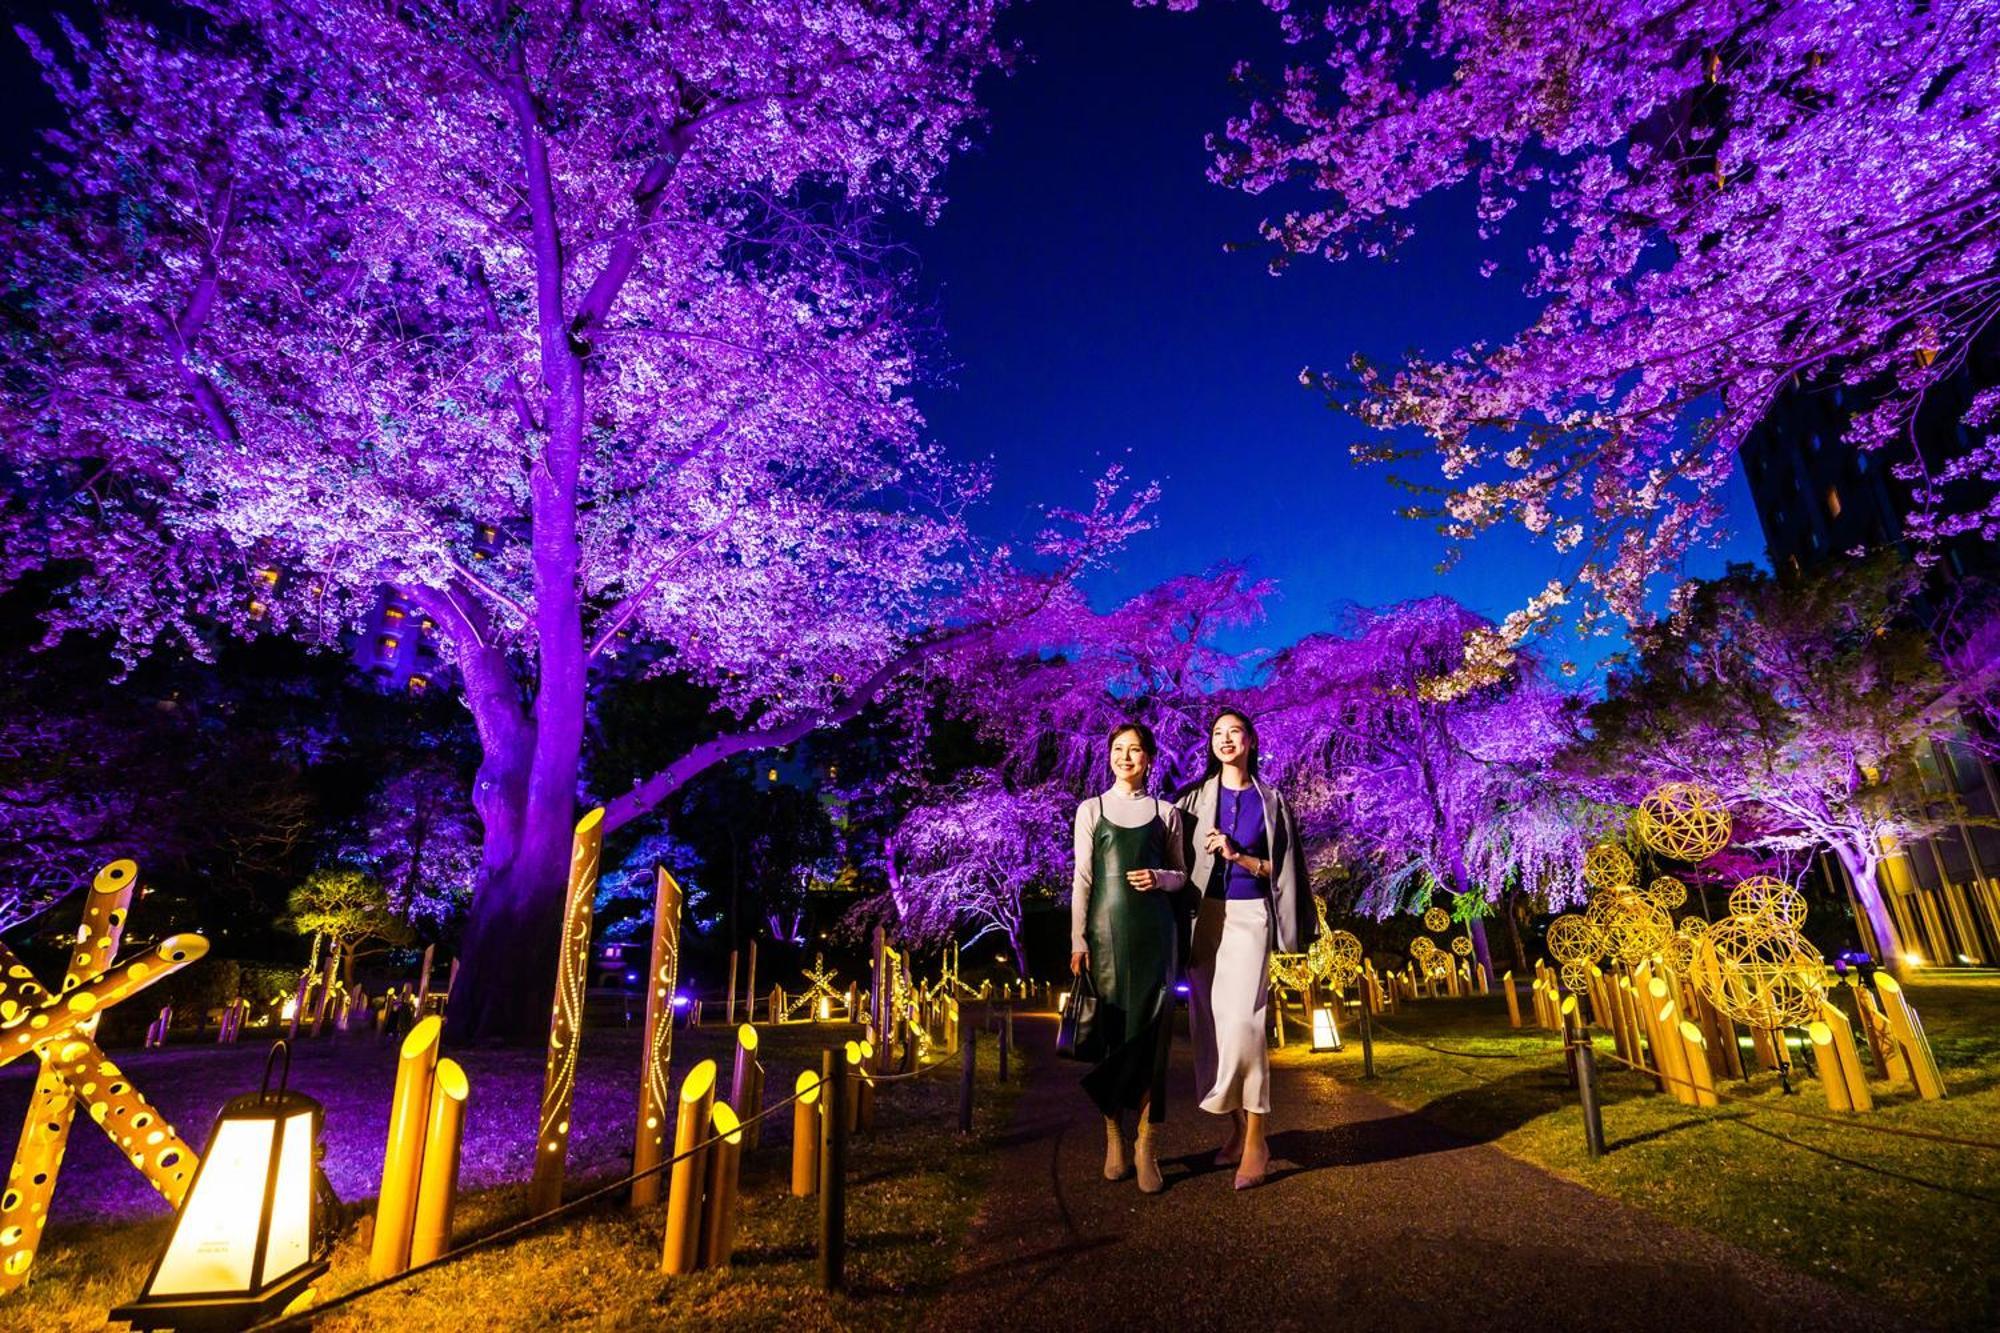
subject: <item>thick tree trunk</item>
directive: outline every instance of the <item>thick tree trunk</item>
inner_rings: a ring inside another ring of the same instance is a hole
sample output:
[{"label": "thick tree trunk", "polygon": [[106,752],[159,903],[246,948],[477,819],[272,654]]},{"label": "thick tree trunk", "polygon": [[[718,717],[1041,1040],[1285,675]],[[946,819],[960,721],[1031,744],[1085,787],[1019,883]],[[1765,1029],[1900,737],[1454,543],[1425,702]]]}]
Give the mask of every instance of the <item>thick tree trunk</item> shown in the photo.
[{"label": "thick tree trunk", "polygon": [[[1524,943],[1520,930],[1520,897],[1518,893],[1509,896],[1505,904],[1505,914],[1514,962],[1514,971],[1520,975],[1527,975],[1528,967]],[[1499,978],[1488,973],[1492,980],[1497,984]]]},{"label": "thick tree trunk", "polygon": [[1483,917],[1473,917],[1468,924],[1468,932],[1472,938],[1474,949],[1474,957],[1477,963],[1484,968],[1489,979],[1497,979],[1497,974],[1493,968],[1491,950]]},{"label": "thick tree trunk", "polygon": [[519,849],[508,859],[483,863],[460,953],[460,967],[447,1004],[447,1039],[457,1044],[487,1043],[534,1044],[547,1038],[573,823],[567,812],[541,812],[538,824],[531,825],[527,810],[518,810],[497,839],[489,823],[488,847],[499,841]]},{"label": "thick tree trunk", "polygon": [[1907,971],[1905,947],[1882,892],[1877,873],[1879,860],[1853,848],[1837,847],[1836,853],[1847,873],[1856,900],[1867,919],[1880,953],[1878,963],[1901,981]]}]

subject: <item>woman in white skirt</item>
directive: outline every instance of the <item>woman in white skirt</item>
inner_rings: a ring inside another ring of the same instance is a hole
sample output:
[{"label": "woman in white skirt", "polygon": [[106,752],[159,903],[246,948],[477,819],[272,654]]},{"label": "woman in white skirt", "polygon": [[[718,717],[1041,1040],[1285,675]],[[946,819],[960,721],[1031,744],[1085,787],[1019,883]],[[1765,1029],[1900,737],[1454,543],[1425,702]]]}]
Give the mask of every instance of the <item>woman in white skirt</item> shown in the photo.
[{"label": "woman in white skirt", "polygon": [[1316,917],[1304,900],[1309,891],[1296,819],[1278,790],[1257,778],[1257,736],[1250,718],[1232,709],[1221,712],[1211,725],[1209,773],[1177,802],[1188,815],[1190,883],[1204,893],[1194,926],[1189,975],[1198,1097],[1202,1110],[1232,1117],[1232,1133],[1216,1160],[1237,1166],[1235,1188],[1247,1189],[1263,1183],[1270,1162],[1264,1127],[1270,1108],[1267,1034],[1270,954],[1305,951],[1316,928]]}]

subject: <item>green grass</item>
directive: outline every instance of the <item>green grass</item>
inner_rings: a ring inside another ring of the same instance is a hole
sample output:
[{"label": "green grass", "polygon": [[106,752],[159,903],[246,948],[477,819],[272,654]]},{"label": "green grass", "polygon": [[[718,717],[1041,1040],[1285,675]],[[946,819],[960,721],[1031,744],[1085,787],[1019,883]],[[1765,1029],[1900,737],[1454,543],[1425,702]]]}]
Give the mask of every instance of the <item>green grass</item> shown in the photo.
[{"label": "green grass", "polygon": [[[957,1135],[957,1057],[923,1077],[878,1089],[874,1129],[849,1145],[847,1293],[831,1297],[815,1286],[817,1199],[789,1195],[789,1108],[766,1121],[766,1143],[745,1161],[734,1265],[728,1270],[670,1279],[659,1272],[665,1206],[634,1213],[621,1192],[516,1241],[502,1243],[333,1312],[314,1327],[341,1330],[460,1330],[482,1324],[506,1330],[560,1326],[599,1329],[679,1327],[913,1328],[946,1282],[982,1193],[992,1158],[984,1146],[1006,1126],[1019,1083],[997,1084],[995,1042],[988,1036],[979,1042],[980,1070],[972,1139]],[[53,1230],[43,1245],[32,1284],[0,1310],[8,1326],[52,1331],[101,1328],[109,1308],[135,1295],[167,1231],[164,1220],[117,1228]],[[521,1219],[526,1187],[517,1185],[461,1195],[455,1228],[460,1244]],[[365,1284],[367,1259],[365,1206],[338,1246],[318,1293],[323,1301]],[[825,1031],[805,1026],[764,1030],[766,1059],[804,1065]],[[571,1198],[594,1182],[571,1181]]]},{"label": "green grass", "polygon": [[[1581,1114],[1553,1033],[1510,1029],[1501,998],[1409,1003],[1376,1034],[1376,1080],[1360,1086],[1438,1123],[1679,1224],[1702,1229],[1869,1296],[1890,1312],[1914,1315],[1919,1323],[1970,1328],[2000,1324],[2000,1153],[1876,1132],[1891,1126],[2000,1143],[2000,979],[1954,980],[1910,985],[1946,1081],[1947,1100],[1924,1103],[1908,1085],[1874,1080],[1877,1110],[1829,1125],[1781,1113],[1787,1109],[1830,1115],[1817,1081],[1794,1076],[1795,1096],[1785,1097],[1774,1073],[1724,1085],[1722,1107],[1698,1111],[1655,1091],[1652,1080],[1614,1064],[1608,1036],[1597,1039],[1608,1154],[1593,1162],[1585,1152]],[[1314,1059],[1336,1077],[1361,1080],[1360,1043],[1351,1031],[1345,1052],[1312,1058],[1295,1046],[1277,1057],[1286,1063]]]}]

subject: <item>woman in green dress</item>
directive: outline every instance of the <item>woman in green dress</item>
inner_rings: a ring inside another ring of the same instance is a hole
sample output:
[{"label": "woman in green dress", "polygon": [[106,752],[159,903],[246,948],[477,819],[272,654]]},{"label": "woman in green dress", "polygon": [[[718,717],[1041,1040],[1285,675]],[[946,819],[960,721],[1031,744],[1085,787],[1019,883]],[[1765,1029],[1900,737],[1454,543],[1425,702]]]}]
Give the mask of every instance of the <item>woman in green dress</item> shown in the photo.
[{"label": "woman in green dress", "polygon": [[[1135,723],[1118,727],[1108,739],[1113,786],[1079,805],[1075,820],[1071,968],[1075,975],[1088,968],[1099,998],[1097,1024],[1108,1040],[1105,1057],[1085,1074],[1082,1085],[1104,1115],[1107,1141],[1104,1175],[1110,1181],[1136,1174],[1140,1190],[1155,1194],[1163,1188],[1154,1140],[1155,1126],[1164,1118],[1166,1069],[1173,1017],[1173,979],[1178,971],[1179,932],[1174,899],[1186,884],[1181,811],[1149,794],[1146,787],[1158,746],[1149,727]],[[1137,1113],[1136,1142],[1128,1146],[1122,1121],[1128,1113]]]}]

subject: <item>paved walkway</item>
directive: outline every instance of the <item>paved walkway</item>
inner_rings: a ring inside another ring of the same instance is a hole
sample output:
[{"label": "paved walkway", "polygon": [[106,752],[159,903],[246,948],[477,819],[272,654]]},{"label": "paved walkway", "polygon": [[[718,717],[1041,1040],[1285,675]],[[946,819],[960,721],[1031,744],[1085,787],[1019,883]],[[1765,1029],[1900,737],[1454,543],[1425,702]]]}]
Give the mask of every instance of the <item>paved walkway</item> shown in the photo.
[{"label": "paved walkway", "polygon": [[1209,1157],[1224,1123],[1194,1108],[1187,1045],[1179,1040],[1162,1156],[1168,1187],[1159,1197],[1101,1179],[1102,1122],[1075,1085],[1076,1067],[1053,1059],[1053,1020],[1021,1018],[1016,1031],[1037,1056],[992,1188],[934,1326],[955,1329],[1199,1329],[1536,1330],[1851,1329],[1898,1326],[1855,1297],[1707,1235],[1667,1224],[1482,1145],[1470,1143],[1357,1089],[1310,1070],[1275,1070],[1272,1177],[1264,1187],[1238,1195]]}]

